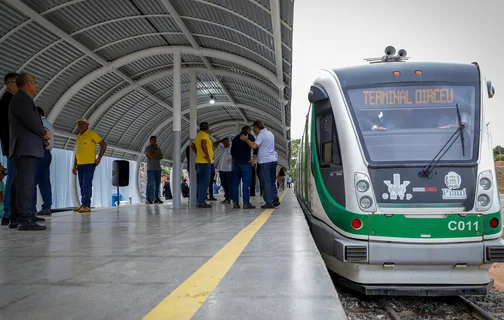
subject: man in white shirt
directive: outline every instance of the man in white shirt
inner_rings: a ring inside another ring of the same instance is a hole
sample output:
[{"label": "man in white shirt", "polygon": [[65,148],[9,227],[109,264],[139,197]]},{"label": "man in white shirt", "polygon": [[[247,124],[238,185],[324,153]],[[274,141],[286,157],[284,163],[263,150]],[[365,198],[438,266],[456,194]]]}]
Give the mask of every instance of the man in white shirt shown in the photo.
[{"label": "man in white shirt", "polygon": [[278,156],[275,150],[275,139],[273,134],[265,128],[263,122],[259,120],[256,120],[253,125],[256,136],[255,142],[252,142],[247,135],[242,135],[241,140],[245,141],[251,148],[255,149],[259,148],[258,151],[257,160],[260,165],[260,177],[261,181],[264,185],[264,189],[263,196],[266,204],[261,207],[262,209],[274,208],[280,205],[280,202],[278,196],[278,191],[276,187],[276,169],[278,162]]},{"label": "man in white shirt", "polygon": [[221,180],[221,184],[225,192],[225,199],[221,204],[230,204],[230,193],[232,178],[232,160],[230,144],[230,140],[227,136],[226,138],[220,140],[213,143],[214,147],[218,147],[217,148],[220,154],[215,170],[219,172],[219,175]]}]

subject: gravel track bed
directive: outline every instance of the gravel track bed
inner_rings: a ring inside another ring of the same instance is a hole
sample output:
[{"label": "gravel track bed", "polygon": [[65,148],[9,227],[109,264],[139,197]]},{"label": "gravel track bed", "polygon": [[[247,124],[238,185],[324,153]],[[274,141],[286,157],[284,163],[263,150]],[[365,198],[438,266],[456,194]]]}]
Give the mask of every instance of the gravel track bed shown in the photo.
[{"label": "gravel track bed", "polygon": [[[471,314],[470,308],[460,299],[456,297],[403,297],[381,296],[365,296],[335,283],[335,286],[342,304],[343,308],[347,314],[348,320],[388,320],[390,319],[384,306],[389,305],[398,315],[403,320],[471,320],[475,319]],[[504,292],[493,289],[487,296],[468,296],[466,298],[485,310],[489,312],[498,320],[504,320]]]}]

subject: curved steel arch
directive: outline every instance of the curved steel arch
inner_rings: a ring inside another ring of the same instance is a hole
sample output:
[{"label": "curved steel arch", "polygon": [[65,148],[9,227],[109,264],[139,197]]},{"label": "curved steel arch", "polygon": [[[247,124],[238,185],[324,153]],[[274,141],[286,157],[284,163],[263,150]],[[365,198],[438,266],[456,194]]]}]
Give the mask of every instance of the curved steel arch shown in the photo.
[{"label": "curved steel arch", "polygon": [[283,83],[278,82],[277,76],[272,72],[256,63],[243,57],[219,50],[202,48],[201,50],[197,50],[191,47],[185,46],[164,46],[151,48],[135,52],[115,60],[107,65],[96,70],[86,75],[70,87],[59,99],[47,117],[50,122],[54,123],[66,104],[70,101],[72,97],[88,84],[102,76],[115,71],[119,68],[129,63],[153,56],[165,54],[171,54],[178,52],[185,54],[215,58],[224,60],[235,63],[242,66],[255,71],[261,75],[266,79],[279,88],[283,87]]},{"label": "curved steel arch", "polygon": [[[141,79],[134,84],[128,86],[117,92],[100,105],[89,117],[90,123],[93,123],[110,107],[128,94],[136,90],[145,85],[164,78],[173,76],[173,70],[169,70],[167,71],[162,71]],[[202,67],[191,67],[187,68],[181,68],[181,74],[188,73],[192,71],[208,74],[233,78],[247,82],[257,87],[266,92],[274,98],[279,99],[278,92],[272,89],[267,85],[253,78],[225,70],[214,69],[210,70]]]}]

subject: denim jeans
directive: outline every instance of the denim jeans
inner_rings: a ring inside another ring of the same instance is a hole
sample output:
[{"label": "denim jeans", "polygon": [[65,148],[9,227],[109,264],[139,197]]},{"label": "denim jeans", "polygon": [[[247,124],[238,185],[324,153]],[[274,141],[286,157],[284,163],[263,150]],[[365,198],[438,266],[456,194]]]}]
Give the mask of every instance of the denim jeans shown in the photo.
[{"label": "denim jeans", "polygon": [[148,170],[147,173],[147,186],[146,195],[147,201],[154,201],[158,199],[159,199],[159,192],[161,180],[161,170]]},{"label": "denim jeans", "polygon": [[221,181],[221,184],[225,192],[225,199],[227,200],[231,200],[230,193],[231,195],[231,188],[232,184],[233,172],[231,171],[220,171],[219,173]]},{"label": "denim jeans", "polygon": [[93,164],[85,164],[83,165],[78,165],[77,169],[78,173],[78,178],[81,192],[82,200],[82,207],[91,207],[92,187],[92,183],[96,166]]},{"label": "denim jeans", "polygon": [[12,158],[8,157],[7,158],[7,178],[5,186],[4,195],[4,212],[3,217],[5,218],[9,218],[11,214],[11,187],[14,175],[14,163]]},{"label": "denim jeans", "polygon": [[260,179],[263,186],[263,196],[266,203],[267,204],[271,205],[274,201],[278,199],[278,190],[276,187],[276,173],[277,161],[272,162],[264,163],[260,163]]},{"label": "denim jeans", "polygon": [[36,206],[37,204],[37,186],[38,184],[43,201],[42,210],[51,209],[52,203],[52,194],[50,178],[50,167],[52,160],[52,156],[51,151],[45,150],[44,157],[38,162],[37,167],[37,171],[35,181],[35,187],[33,192],[32,201],[32,207],[31,212],[36,214],[37,210]]},{"label": "denim jeans", "polygon": [[242,181],[243,204],[250,203],[250,187],[252,176],[252,169],[251,164],[233,164],[233,173],[232,196],[232,200],[235,204],[239,202],[239,190],[240,179]]},{"label": "denim jeans", "polygon": [[211,165],[207,163],[196,163],[197,183],[197,205],[206,204],[206,196],[210,181]]}]

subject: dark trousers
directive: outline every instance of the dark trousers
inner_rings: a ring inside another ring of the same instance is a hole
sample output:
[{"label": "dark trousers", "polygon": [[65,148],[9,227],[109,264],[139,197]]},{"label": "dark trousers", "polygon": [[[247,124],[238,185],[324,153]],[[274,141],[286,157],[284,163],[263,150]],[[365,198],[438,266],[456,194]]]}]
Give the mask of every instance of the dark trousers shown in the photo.
[{"label": "dark trousers", "polygon": [[234,203],[239,203],[239,189],[240,179],[242,182],[242,195],[244,204],[250,203],[250,187],[251,179],[252,173],[251,175],[252,168],[250,164],[233,164],[233,178],[232,191],[231,195]]},{"label": "dark trousers", "polygon": [[16,222],[23,223],[31,216],[31,201],[32,195],[35,185],[35,178],[39,159],[34,157],[16,156],[12,157],[14,164],[14,175],[11,187],[11,211],[10,220]]},{"label": "dark trousers", "polygon": [[14,175],[14,163],[12,158],[8,157],[7,158],[7,178],[5,186],[4,199],[4,210],[3,217],[5,218],[9,218],[11,214],[11,188]]},{"label": "dark trousers", "polygon": [[208,187],[209,199],[213,199],[214,198],[213,191],[213,185],[215,178],[215,173],[211,173],[210,176],[209,186]]},{"label": "dark trousers", "polygon": [[276,187],[276,173],[277,161],[273,161],[275,162],[261,163],[260,176],[261,174],[261,182],[263,185],[263,197],[266,203],[267,204],[271,205],[274,201],[278,200],[278,190]]},{"label": "dark trousers", "polygon": [[82,165],[78,165],[77,172],[78,170],[78,178],[81,192],[82,200],[82,207],[91,207],[92,187],[92,181],[94,176],[94,172],[96,167],[95,164],[86,164]]},{"label": "dark trousers", "polygon": [[233,172],[231,171],[220,171],[219,173],[221,181],[221,184],[225,192],[225,200],[229,200],[231,199],[230,195],[231,191],[232,180],[233,176]]},{"label": "dark trousers", "polygon": [[252,169],[251,173],[252,173],[250,188],[250,196],[255,196],[256,188],[256,166],[253,166]]},{"label": "dark trousers", "polygon": [[[210,180],[211,165],[207,163],[196,163],[197,186],[197,204],[205,204],[206,202],[206,196]],[[192,185],[191,188],[193,187]]]},{"label": "dark trousers", "polygon": [[45,157],[38,161],[37,167],[37,171],[35,181],[35,187],[33,192],[32,201],[32,207],[31,212],[36,214],[37,210],[36,206],[37,204],[37,186],[39,187],[40,191],[43,201],[42,210],[46,210],[51,209],[52,203],[52,194],[50,178],[50,167],[52,160],[52,155],[49,150],[45,150],[44,156]]}]

